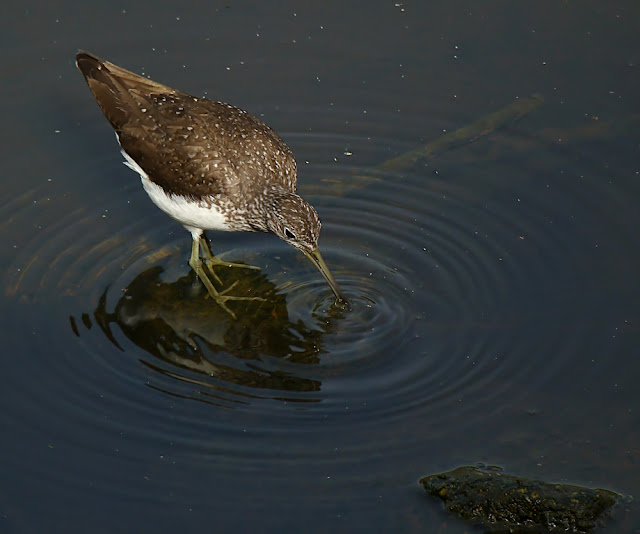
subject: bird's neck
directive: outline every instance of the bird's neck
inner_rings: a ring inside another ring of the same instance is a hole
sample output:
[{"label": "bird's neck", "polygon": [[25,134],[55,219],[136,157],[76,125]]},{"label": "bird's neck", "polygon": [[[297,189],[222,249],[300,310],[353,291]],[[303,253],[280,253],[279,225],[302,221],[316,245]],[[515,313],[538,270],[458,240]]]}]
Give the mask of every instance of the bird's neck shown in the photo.
[{"label": "bird's neck", "polygon": [[277,186],[271,186],[262,195],[256,196],[248,206],[242,206],[228,223],[234,229],[240,231],[258,231],[272,233],[276,233],[274,229],[278,227],[278,213],[283,202],[293,197],[300,197],[295,193],[293,193]]}]

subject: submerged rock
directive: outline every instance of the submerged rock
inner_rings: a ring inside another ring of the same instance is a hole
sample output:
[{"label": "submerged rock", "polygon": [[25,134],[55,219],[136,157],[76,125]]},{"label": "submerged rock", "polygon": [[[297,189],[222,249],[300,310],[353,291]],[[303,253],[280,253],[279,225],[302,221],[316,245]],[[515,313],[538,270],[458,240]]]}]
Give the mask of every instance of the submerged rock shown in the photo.
[{"label": "submerged rock", "polygon": [[445,508],[453,514],[488,528],[493,532],[589,532],[608,516],[612,508],[622,497],[611,491],[564,484],[553,484],[493,471],[484,471],[476,467],[464,466],[452,471],[423,477],[420,481],[427,493],[443,500]]}]

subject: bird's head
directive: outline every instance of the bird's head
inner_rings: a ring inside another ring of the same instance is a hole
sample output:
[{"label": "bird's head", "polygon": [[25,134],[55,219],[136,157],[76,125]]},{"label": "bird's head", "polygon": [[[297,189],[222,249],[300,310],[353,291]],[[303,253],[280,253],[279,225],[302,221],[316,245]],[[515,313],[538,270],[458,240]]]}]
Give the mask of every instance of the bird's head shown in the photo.
[{"label": "bird's head", "polygon": [[289,192],[281,192],[272,197],[272,205],[268,211],[267,226],[268,230],[306,255],[319,270],[330,286],[338,300],[343,301],[345,300],[337,284],[333,278],[318,249],[318,243],[321,227],[321,222],[315,209],[310,204],[297,194]]},{"label": "bird's head", "polygon": [[321,223],[316,211],[308,202],[295,193],[281,193],[274,198],[272,207],[268,212],[267,226],[269,230],[288,243],[301,251],[309,253],[318,248],[318,241],[321,227]]}]

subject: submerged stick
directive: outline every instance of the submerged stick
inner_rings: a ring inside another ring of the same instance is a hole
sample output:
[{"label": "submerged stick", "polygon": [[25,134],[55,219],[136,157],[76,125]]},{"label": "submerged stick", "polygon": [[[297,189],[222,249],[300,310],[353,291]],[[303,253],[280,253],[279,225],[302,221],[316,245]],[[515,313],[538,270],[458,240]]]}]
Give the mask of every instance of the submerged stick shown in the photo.
[{"label": "submerged stick", "polygon": [[446,151],[474,141],[495,131],[533,111],[545,101],[541,95],[537,94],[530,97],[520,98],[504,108],[488,115],[464,127],[448,133],[429,143],[399,156],[388,160],[378,165],[379,169],[398,171],[414,168],[419,161],[434,158]]},{"label": "submerged stick", "polygon": [[[413,170],[420,161],[432,159],[449,150],[468,144],[501,128],[533,111],[545,101],[541,95],[534,95],[530,97],[520,98],[505,107],[455,131],[447,133],[433,141],[394,158],[385,161],[375,166],[376,170],[399,172]],[[305,194],[331,195],[339,196],[353,190],[361,189],[381,180],[380,176],[373,174],[364,175],[360,174],[354,174],[337,179],[325,177],[317,187],[308,185],[304,186]]]}]

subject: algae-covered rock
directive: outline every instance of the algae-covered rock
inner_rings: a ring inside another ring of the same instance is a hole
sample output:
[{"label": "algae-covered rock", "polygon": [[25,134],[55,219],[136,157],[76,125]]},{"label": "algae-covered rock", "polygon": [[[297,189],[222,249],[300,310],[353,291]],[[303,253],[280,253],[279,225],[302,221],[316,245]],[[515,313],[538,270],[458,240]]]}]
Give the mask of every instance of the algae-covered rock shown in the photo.
[{"label": "algae-covered rock", "polygon": [[513,532],[589,532],[608,516],[612,507],[620,500],[621,496],[611,491],[564,484],[555,484],[529,479],[494,471],[484,471],[476,467],[464,466],[452,471],[423,477],[420,481],[427,493],[441,499],[448,511],[462,518],[487,527],[492,531]]}]

